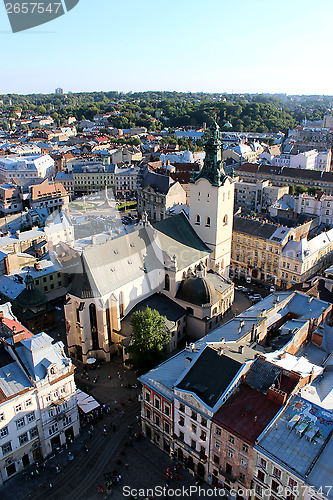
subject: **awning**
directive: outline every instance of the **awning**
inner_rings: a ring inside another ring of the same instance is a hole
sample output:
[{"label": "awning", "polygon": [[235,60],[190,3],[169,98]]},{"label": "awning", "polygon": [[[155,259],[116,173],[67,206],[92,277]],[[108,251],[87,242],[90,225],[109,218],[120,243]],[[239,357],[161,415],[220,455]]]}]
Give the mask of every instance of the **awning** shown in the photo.
[{"label": "awning", "polygon": [[78,406],[84,413],[88,413],[100,407],[100,404],[91,396],[87,394],[79,389],[76,390],[77,402]]}]

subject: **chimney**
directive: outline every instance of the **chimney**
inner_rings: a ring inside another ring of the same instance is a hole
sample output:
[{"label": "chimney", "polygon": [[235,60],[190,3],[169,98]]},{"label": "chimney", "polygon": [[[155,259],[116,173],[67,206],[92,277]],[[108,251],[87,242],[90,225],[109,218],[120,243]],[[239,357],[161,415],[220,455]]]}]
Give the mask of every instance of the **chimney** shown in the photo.
[{"label": "chimney", "polygon": [[224,350],[221,346],[220,348],[218,348],[217,352],[219,356],[222,356],[224,354]]},{"label": "chimney", "polygon": [[244,349],[244,346],[242,345],[241,344],[238,348],[238,353],[242,354]]},{"label": "chimney", "polygon": [[4,260],[6,272],[7,275],[10,275],[10,268],[9,255],[6,255],[5,259]]}]

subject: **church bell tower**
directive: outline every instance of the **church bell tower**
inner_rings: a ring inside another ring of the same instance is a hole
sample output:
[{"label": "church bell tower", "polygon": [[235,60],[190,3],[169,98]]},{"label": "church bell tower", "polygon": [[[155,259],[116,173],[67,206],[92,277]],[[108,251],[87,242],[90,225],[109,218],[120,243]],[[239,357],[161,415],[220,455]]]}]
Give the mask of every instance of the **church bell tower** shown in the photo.
[{"label": "church bell tower", "polygon": [[200,237],[212,251],[210,259],[210,268],[224,276],[228,277],[230,263],[233,217],[234,193],[234,185],[232,179],[226,175],[223,166],[222,152],[223,153],[222,143],[219,136],[219,128],[215,120],[209,130],[209,137],[205,144],[205,150],[206,154],[202,170],[191,178],[190,193],[190,221],[192,226]]}]

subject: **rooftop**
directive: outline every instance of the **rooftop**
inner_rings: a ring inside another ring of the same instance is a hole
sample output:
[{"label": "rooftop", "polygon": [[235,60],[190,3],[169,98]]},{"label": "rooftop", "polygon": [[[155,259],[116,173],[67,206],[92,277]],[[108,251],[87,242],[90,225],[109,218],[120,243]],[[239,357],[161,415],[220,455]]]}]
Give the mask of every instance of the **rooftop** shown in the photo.
[{"label": "rooftop", "polygon": [[195,361],[190,370],[186,373],[184,377],[177,385],[176,389],[194,393],[206,404],[212,409],[216,403],[226,390],[240,369],[242,364],[228,356],[228,354],[220,354],[217,350],[207,346]]},{"label": "rooftop", "polygon": [[280,463],[284,464],[288,469],[304,477],[309,471],[313,463],[319,456],[322,448],[333,429],[333,411],[325,410],[299,396],[294,396],[277,419],[262,435],[258,442],[257,449],[262,452],[266,451]]},{"label": "rooftop", "polygon": [[230,397],[214,415],[212,420],[216,423],[250,444],[253,445],[258,437],[278,412],[282,405],[270,399],[264,394],[250,387],[245,384],[241,384],[236,390],[234,394]]}]

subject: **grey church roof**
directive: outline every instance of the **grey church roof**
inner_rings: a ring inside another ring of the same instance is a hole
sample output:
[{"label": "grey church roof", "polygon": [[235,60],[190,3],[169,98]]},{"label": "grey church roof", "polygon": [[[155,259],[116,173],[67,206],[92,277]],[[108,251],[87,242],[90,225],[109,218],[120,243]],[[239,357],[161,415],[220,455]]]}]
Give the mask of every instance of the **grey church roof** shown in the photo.
[{"label": "grey church roof", "polygon": [[191,265],[195,262],[206,258],[212,252],[209,248],[200,238],[194,230],[185,215],[182,213],[160,221],[154,224],[154,228],[157,230],[161,248],[171,257],[176,254],[177,265],[180,270]]}]

